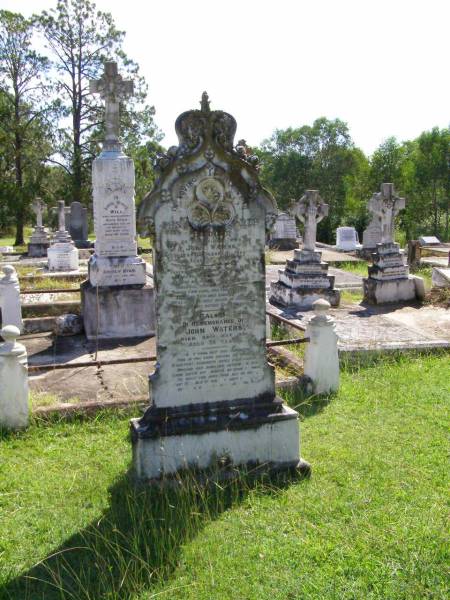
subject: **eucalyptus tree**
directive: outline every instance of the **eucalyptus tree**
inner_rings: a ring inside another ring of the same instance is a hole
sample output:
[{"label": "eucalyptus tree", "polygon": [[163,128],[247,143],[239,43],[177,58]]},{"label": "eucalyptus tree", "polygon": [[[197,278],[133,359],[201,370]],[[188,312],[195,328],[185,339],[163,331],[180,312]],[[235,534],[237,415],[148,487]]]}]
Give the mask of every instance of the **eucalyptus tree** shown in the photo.
[{"label": "eucalyptus tree", "polygon": [[0,191],[3,197],[2,202],[14,216],[16,227],[16,238],[15,243],[19,245],[24,243],[23,231],[29,205],[40,184],[46,158],[51,153],[50,124],[50,116],[56,105],[47,102],[48,95],[45,77],[48,67],[48,60],[33,49],[34,22],[17,13],[0,10],[0,88],[2,117],[0,123],[0,150],[3,156],[0,165],[2,180]]}]

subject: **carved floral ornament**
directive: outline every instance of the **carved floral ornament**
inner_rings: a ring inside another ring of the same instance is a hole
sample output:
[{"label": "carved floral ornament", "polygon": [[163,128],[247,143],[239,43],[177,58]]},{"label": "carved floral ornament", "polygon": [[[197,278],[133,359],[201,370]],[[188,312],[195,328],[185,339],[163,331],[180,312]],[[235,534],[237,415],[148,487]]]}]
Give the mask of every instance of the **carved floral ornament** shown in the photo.
[{"label": "carved floral ornament", "polygon": [[205,177],[197,185],[195,189],[195,199],[188,208],[188,219],[192,227],[196,229],[210,226],[215,227],[223,227],[231,224],[236,216],[235,210],[230,200],[226,199],[225,189],[223,183],[216,177]]}]

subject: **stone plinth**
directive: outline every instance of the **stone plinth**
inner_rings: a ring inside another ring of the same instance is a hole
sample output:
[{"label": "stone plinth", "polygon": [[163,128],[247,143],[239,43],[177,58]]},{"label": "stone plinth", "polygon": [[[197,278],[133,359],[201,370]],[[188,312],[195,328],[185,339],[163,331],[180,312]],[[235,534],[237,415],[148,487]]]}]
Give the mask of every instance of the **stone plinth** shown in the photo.
[{"label": "stone plinth", "polygon": [[4,428],[16,429],[26,427],[28,423],[29,408],[28,403],[28,387],[27,354],[25,347],[15,340],[20,334],[19,329],[13,325],[9,325],[0,329],[0,335],[5,341],[0,347],[0,428]]},{"label": "stone plinth", "polygon": [[138,256],[122,257],[99,257],[94,254],[91,258],[88,264],[89,276],[89,280],[92,286],[106,286],[104,287],[131,285],[144,285],[146,281],[146,268],[145,261]]},{"label": "stone plinth", "polygon": [[71,243],[58,243],[53,244],[47,251],[48,263],[48,270],[51,272],[56,271],[60,272],[75,271],[79,270],[79,256],[78,249]]},{"label": "stone plinth", "polygon": [[368,268],[369,277],[363,280],[364,292],[364,301],[373,304],[379,304],[408,301],[422,298],[423,279],[409,276],[409,269],[404,263],[404,258],[400,251],[399,244],[392,242],[378,244],[376,252],[372,255],[373,265]]},{"label": "stone plinth", "polygon": [[81,284],[81,293],[82,311],[85,332],[87,339],[96,339],[97,335],[99,339],[111,339],[153,336],[155,333],[154,290],[152,286],[141,286],[134,288],[129,286],[107,287],[93,287],[88,280]]},{"label": "stone plinth", "polygon": [[336,333],[334,320],[326,314],[331,305],[326,301],[322,299],[313,302],[314,317],[309,322],[304,336],[310,338],[310,342],[306,345],[304,361],[304,374],[312,379],[313,385],[314,393],[319,394],[327,393],[337,391],[339,387],[339,375],[338,338]]},{"label": "stone plinth", "polygon": [[213,468],[224,462],[230,466],[259,465],[272,469],[296,468],[303,465],[300,460],[298,415],[275,396],[274,369],[267,363],[266,348],[265,285],[264,254],[266,235],[277,215],[274,199],[260,185],[253,157],[234,150],[235,119],[227,113],[210,110],[208,98],[204,93],[200,110],[183,113],[175,122],[180,144],[158,163],[161,173],[153,190],[140,205],[140,222],[155,227],[154,262],[157,326],[157,367],[151,378],[152,402],[143,417],[132,421],[131,428],[135,471],[141,479],[157,479],[172,475],[181,469]]},{"label": "stone plinth", "polygon": [[2,268],[4,275],[0,280],[0,303],[1,323],[3,327],[8,326],[15,326],[21,333],[23,330],[22,313],[21,309],[20,294],[20,287],[18,277],[15,268],[11,265],[4,265]]},{"label": "stone plinth", "polygon": [[328,264],[321,260],[321,252],[306,250],[294,250],[294,260],[288,260],[284,270],[279,270],[279,281],[271,283],[270,289],[271,293],[270,302],[288,307],[300,309],[311,308],[314,302],[322,298],[326,300],[334,307],[339,305],[340,299],[340,292],[334,289],[334,276],[328,274]]}]

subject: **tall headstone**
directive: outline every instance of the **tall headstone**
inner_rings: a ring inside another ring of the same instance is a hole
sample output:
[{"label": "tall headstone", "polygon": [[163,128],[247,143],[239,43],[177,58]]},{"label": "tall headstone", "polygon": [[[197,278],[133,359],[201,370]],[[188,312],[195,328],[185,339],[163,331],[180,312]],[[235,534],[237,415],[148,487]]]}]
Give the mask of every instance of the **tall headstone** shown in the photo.
[{"label": "tall headstone", "polygon": [[269,242],[269,248],[280,250],[290,250],[298,248],[296,224],[293,216],[281,211],[278,215],[271,232]]},{"label": "tall headstone", "polygon": [[45,205],[40,198],[36,198],[31,205],[36,216],[36,225],[30,239],[28,246],[28,256],[33,257],[43,257],[47,256],[47,250],[50,245],[50,239],[47,230],[43,225],[43,212]]},{"label": "tall headstone", "polygon": [[144,200],[140,208],[139,218],[155,231],[154,258],[157,312],[157,369],[151,377],[152,403],[143,417],[132,421],[134,464],[138,477],[152,479],[170,475],[184,468],[215,468],[218,464],[264,466],[270,469],[308,467],[300,461],[298,415],[275,396],[274,372],[266,357],[265,278],[264,252],[266,235],[277,216],[274,200],[260,185],[252,156],[247,157],[232,147],[237,124],[231,114],[210,110],[208,97],[204,92],[200,110],[187,111],[179,116],[175,125],[179,141],[159,162],[160,174],[153,190]]},{"label": "tall headstone", "polygon": [[[67,228],[77,248],[89,248],[91,244],[88,239],[88,219],[87,208],[83,206],[79,201],[75,201],[71,203],[69,213],[69,221],[67,225]],[[66,216],[66,222],[67,220],[67,214]]]},{"label": "tall headstone", "polygon": [[381,243],[382,237],[382,231],[380,223],[380,219],[378,215],[373,214],[370,222],[366,229],[363,232],[363,251],[369,253],[375,250],[378,243]]},{"label": "tall headstone", "polygon": [[151,299],[154,289],[146,284],[146,270],[145,261],[137,255],[137,244],[134,190],[135,177],[133,161],[122,152],[119,136],[119,105],[133,93],[133,81],[123,81],[115,62],[107,62],[101,79],[90,82],[90,92],[99,94],[105,102],[105,136],[102,153],[93,161],[92,172],[93,198],[94,206],[95,251],[89,262],[89,280],[82,285],[82,308],[87,339],[98,338],[142,337],[154,334],[154,317]]},{"label": "tall headstone", "polygon": [[294,260],[287,260],[285,269],[279,271],[279,281],[271,283],[271,294],[270,301],[290,308],[301,309],[310,309],[315,301],[322,298],[326,300],[333,306],[339,306],[340,292],[334,289],[334,276],[328,275],[328,264],[321,260],[321,252],[315,249],[317,225],[328,213],[328,205],[324,203],[317,190],[307,190],[304,195],[292,208],[292,213],[300,219],[304,224],[303,246],[302,250],[294,250]]},{"label": "tall headstone", "polygon": [[1,317],[0,321],[3,327],[9,325],[17,327],[21,333],[23,329],[23,325],[20,298],[20,288],[18,276],[15,268],[11,265],[4,265],[2,268],[4,275],[0,280],[0,309]]},{"label": "tall headstone", "polygon": [[65,226],[65,204],[63,200],[59,200],[57,209],[58,211],[58,229],[54,235],[51,246],[47,249],[48,265],[48,271],[55,271],[63,272],[76,271],[79,269],[79,257],[78,250],[75,246],[72,239]]},{"label": "tall headstone", "polygon": [[395,218],[399,211],[405,207],[405,199],[395,195],[393,184],[389,183],[382,183],[380,192],[374,194],[369,204],[369,208],[379,219],[381,229],[382,241],[376,246],[376,250],[372,255],[373,265],[368,268],[368,278],[363,279],[364,289],[364,301],[374,304],[380,304],[412,300],[419,296],[418,290],[423,288],[423,279],[409,276],[409,269],[405,264],[404,258],[400,251],[399,244],[394,242],[394,236]]}]

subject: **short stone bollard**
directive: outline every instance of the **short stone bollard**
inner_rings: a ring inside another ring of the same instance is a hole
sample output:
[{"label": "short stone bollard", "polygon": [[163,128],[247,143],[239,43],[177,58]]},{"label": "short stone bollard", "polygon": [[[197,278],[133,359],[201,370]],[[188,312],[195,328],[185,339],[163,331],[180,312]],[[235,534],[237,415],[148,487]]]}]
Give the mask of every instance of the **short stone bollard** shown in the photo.
[{"label": "short stone bollard", "polygon": [[330,303],[322,298],[313,303],[314,316],[309,322],[304,336],[310,338],[310,342],[307,344],[304,361],[304,374],[311,378],[315,394],[320,394],[338,390],[339,386],[339,361],[337,343],[338,338],[335,329],[335,325],[334,320],[326,314],[330,308]]},{"label": "short stone bollard", "polygon": [[28,426],[29,411],[28,400],[28,382],[27,353],[25,347],[15,340],[20,334],[19,329],[12,325],[8,325],[0,330],[0,335],[5,341],[0,347],[0,428],[16,429]]},{"label": "short stone bollard", "polygon": [[11,265],[5,265],[2,269],[5,275],[0,280],[0,299],[1,321],[2,326],[9,325],[14,325],[19,329],[19,333],[23,331],[23,326],[21,310],[20,295],[20,289],[18,277],[15,268]]}]

